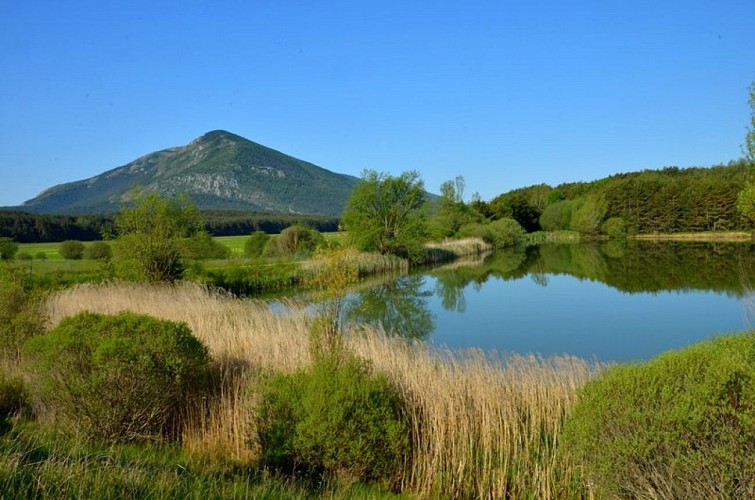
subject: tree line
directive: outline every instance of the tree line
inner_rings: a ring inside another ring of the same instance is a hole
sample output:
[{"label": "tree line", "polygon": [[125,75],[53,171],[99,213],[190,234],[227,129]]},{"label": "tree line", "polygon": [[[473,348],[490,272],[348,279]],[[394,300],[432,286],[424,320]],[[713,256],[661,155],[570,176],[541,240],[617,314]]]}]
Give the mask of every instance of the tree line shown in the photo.
[{"label": "tree line", "polygon": [[[97,241],[108,235],[113,235],[116,231],[116,214],[84,215],[80,216],[68,215],[37,214],[20,211],[0,211],[0,237],[9,238],[19,243],[59,242],[68,240],[87,241]],[[271,214],[232,210],[212,210],[201,212],[205,231],[214,236],[224,236],[247,235],[255,231],[263,231],[270,234],[276,234],[288,227],[298,224],[305,224],[322,232],[336,231],[338,227],[338,218],[325,216],[290,214]]]},{"label": "tree line", "polygon": [[479,211],[494,219],[512,217],[528,232],[570,230],[586,234],[609,233],[613,231],[630,234],[746,230],[753,226],[740,207],[741,194],[750,176],[750,166],[746,158],[710,168],[689,168],[667,167],[663,169],[619,174],[591,182],[566,183],[553,187],[543,184],[513,190],[502,194],[488,202],[477,202]]}]

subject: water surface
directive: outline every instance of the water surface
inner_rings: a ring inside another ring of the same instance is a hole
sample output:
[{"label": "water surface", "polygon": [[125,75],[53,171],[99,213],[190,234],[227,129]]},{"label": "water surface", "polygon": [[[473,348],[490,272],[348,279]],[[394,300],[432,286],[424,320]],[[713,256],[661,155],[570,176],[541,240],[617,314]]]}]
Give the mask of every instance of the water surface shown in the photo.
[{"label": "water surface", "polygon": [[588,358],[623,361],[646,359],[666,350],[685,346],[714,335],[741,331],[750,327],[751,298],[748,284],[755,281],[755,259],[751,244],[665,243],[634,242],[630,245],[611,243],[546,245],[498,253],[484,261],[452,266],[396,278],[351,295],[346,310],[349,320],[383,324],[386,330],[405,336],[447,346],[548,355],[565,353]]}]

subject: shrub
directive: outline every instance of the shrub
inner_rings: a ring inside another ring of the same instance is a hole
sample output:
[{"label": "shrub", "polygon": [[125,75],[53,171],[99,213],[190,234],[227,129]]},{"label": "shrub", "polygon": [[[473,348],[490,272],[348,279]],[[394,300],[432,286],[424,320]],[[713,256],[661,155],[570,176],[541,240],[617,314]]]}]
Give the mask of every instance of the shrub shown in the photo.
[{"label": "shrub", "polygon": [[261,257],[266,245],[270,239],[269,235],[263,231],[254,231],[244,243],[244,254],[249,257],[253,258],[257,258]]},{"label": "shrub", "polygon": [[40,251],[36,253],[35,258],[39,260],[45,260],[49,257],[47,257],[47,253],[43,251]]},{"label": "shrub", "polygon": [[11,238],[7,237],[0,237],[0,260],[13,260],[19,247],[17,242]]},{"label": "shrub", "polygon": [[65,259],[77,260],[83,257],[84,250],[84,246],[82,242],[74,240],[68,240],[61,243],[59,247],[59,252],[61,256]]},{"label": "shrub", "polygon": [[384,376],[373,374],[363,361],[347,355],[340,363],[321,361],[308,368],[292,374],[277,375],[268,382],[264,388],[257,418],[257,431],[265,463],[270,466],[292,472],[397,484],[405,459],[409,456],[410,432],[402,402],[397,392]]},{"label": "shrub", "polygon": [[302,224],[298,224],[284,229],[280,234],[276,240],[279,253],[283,256],[290,256],[302,253],[308,253],[314,251],[323,240],[322,235],[314,229]]},{"label": "shrub", "polygon": [[752,498],[755,493],[755,362],[755,337],[751,333],[717,338],[677,351],[668,352],[644,364],[616,366],[583,388],[579,402],[563,430],[562,443],[565,452],[583,464],[589,479],[595,485],[599,496],[633,497],[638,496],[686,498]]},{"label": "shrub", "polygon": [[490,225],[490,229],[493,236],[493,244],[498,248],[502,248],[516,245],[522,242],[525,236],[525,231],[522,227],[515,219],[505,218],[492,222]]},{"label": "shrub", "polygon": [[30,253],[23,251],[25,252],[19,252],[16,256],[17,259],[22,260],[31,260],[34,258],[33,257]]},{"label": "shrub", "polygon": [[194,336],[185,324],[166,321],[132,313],[122,313],[112,316],[84,312],[65,319],[47,335],[36,337],[27,342],[26,349],[34,363],[43,386],[42,404],[75,430],[83,431],[93,437],[112,442],[176,436],[179,429],[179,418],[187,400],[201,389],[208,372],[209,358],[207,348]]},{"label": "shrub", "polygon": [[612,217],[605,221],[602,226],[602,232],[612,238],[621,239],[626,238],[627,234],[627,230],[625,220],[619,217]]},{"label": "shrub", "polygon": [[109,244],[103,241],[95,241],[85,248],[83,255],[85,259],[98,260],[107,260],[111,258],[112,254],[112,250]]},{"label": "shrub", "polygon": [[228,247],[213,239],[211,235],[205,231],[200,231],[188,238],[180,239],[180,249],[181,257],[185,259],[227,259],[230,255],[231,251]]},{"label": "shrub", "polygon": [[468,224],[461,227],[458,232],[458,236],[462,238],[470,238],[474,237],[481,238],[486,242],[491,244],[495,244],[495,237],[491,229],[490,224],[474,223]]},{"label": "shrub", "polygon": [[16,359],[20,356],[21,347],[27,339],[44,331],[45,316],[43,312],[39,298],[30,291],[25,281],[25,274],[20,270],[0,265],[0,354],[11,359]]}]

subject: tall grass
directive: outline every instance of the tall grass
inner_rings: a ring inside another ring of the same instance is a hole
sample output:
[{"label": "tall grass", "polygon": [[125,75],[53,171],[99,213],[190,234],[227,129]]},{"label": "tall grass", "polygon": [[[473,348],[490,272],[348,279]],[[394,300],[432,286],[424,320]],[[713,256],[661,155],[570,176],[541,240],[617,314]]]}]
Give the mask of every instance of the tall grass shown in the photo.
[{"label": "tall grass", "polygon": [[462,239],[451,239],[440,242],[426,243],[421,263],[428,265],[453,261],[459,258],[473,256],[477,256],[491,252],[495,249],[494,245],[486,242],[480,238],[466,238]]},{"label": "tall grass", "polygon": [[[598,367],[575,357],[544,358],[434,348],[422,343],[408,343],[376,329],[352,326],[346,336],[347,346],[393,380],[409,404],[413,433],[413,456],[402,477],[402,490],[423,496],[495,498],[513,497],[562,498],[590,495],[578,472],[556,454],[558,430],[575,399],[576,389],[586,382]],[[253,428],[257,380],[266,374],[290,372],[310,362],[307,339],[309,323],[305,310],[292,305],[285,314],[275,314],[262,302],[240,300],[186,283],[173,286],[153,286],[126,284],[82,285],[58,292],[49,299],[48,310],[53,325],[63,317],[84,310],[107,313],[130,310],[172,320],[185,321],[206,344],[221,366],[223,394],[195,410],[183,440],[185,448],[244,461],[254,460],[259,452],[255,445]]]}]

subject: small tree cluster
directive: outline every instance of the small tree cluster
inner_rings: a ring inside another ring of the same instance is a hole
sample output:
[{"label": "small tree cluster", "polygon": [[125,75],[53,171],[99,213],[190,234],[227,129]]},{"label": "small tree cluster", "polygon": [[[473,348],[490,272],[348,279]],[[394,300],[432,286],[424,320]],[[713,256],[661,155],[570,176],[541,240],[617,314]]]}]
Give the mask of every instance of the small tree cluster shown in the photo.
[{"label": "small tree cluster", "polygon": [[154,192],[137,199],[133,206],[123,208],[116,220],[116,227],[119,235],[116,244],[117,255],[122,262],[131,262],[138,278],[151,282],[174,281],[180,278],[184,269],[179,239],[190,237],[203,229],[202,219],[197,209],[186,198],[164,199]]},{"label": "small tree cluster", "polygon": [[342,223],[359,250],[376,252],[395,255],[413,260],[419,260],[422,256],[424,243],[427,237],[427,216],[425,208],[426,197],[423,182],[416,171],[405,172],[397,177],[366,170],[362,175],[362,180],[353,190],[342,216]]}]

